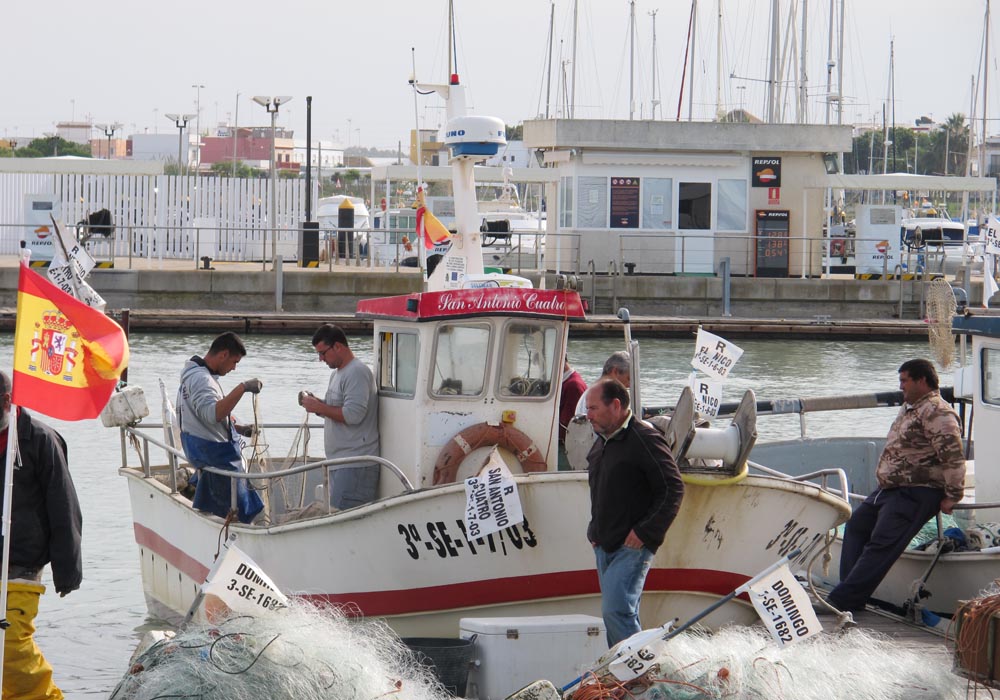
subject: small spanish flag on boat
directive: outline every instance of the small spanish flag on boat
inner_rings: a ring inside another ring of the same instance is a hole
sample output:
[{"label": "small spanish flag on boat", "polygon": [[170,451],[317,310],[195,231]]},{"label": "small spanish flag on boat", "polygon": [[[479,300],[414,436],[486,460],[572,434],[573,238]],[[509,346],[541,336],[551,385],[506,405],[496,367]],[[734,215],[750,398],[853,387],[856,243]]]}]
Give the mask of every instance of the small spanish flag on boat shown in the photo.
[{"label": "small spanish flag on boat", "polygon": [[79,420],[97,417],[108,401],[129,359],[128,343],[123,330],[115,321],[60,289],[29,268],[26,260],[21,261],[19,276],[11,402],[60,420]]},{"label": "small spanish flag on boat", "polygon": [[421,185],[417,191],[416,232],[424,241],[425,247],[429,250],[451,238],[451,234],[447,227],[427,209],[425,199],[424,190]]}]

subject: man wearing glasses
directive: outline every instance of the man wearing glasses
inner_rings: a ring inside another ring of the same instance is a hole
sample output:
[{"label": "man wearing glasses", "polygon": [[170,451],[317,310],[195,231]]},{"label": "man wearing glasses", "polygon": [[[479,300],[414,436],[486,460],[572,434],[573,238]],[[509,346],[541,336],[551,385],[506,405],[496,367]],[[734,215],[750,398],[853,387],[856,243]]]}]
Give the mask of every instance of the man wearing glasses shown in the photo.
[{"label": "man wearing glasses", "polygon": [[[324,324],[313,335],[312,344],[320,360],[333,370],[325,396],[322,400],[310,394],[304,394],[300,402],[306,411],[324,417],[325,452],[328,459],[380,455],[378,421],[377,389],[372,370],[353,355],[343,330],[331,324]],[[377,496],[380,468],[378,463],[363,463],[332,467],[330,482],[330,502],[335,508],[344,509],[354,507],[375,500]]]}]

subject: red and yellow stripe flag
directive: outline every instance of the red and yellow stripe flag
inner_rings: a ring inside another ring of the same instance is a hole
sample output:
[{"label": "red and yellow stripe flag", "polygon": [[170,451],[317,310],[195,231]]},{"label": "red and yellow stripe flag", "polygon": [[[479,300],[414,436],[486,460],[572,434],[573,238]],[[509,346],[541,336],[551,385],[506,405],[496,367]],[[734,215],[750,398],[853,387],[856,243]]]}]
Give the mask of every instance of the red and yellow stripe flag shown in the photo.
[{"label": "red and yellow stripe flag", "polygon": [[60,420],[79,420],[97,417],[108,401],[119,377],[128,364],[129,348],[124,332],[116,322],[61,290],[33,271],[22,260],[19,276],[11,402]]}]

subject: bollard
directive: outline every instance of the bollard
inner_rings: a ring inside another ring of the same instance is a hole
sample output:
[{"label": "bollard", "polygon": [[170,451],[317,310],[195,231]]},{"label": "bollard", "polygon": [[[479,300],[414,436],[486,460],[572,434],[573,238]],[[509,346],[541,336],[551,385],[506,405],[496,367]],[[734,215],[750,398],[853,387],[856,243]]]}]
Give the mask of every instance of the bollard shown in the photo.
[{"label": "bollard", "polygon": [[722,277],[723,311],[723,317],[731,317],[731,310],[730,306],[731,300],[731,263],[729,257],[723,257],[720,261],[718,274]]}]

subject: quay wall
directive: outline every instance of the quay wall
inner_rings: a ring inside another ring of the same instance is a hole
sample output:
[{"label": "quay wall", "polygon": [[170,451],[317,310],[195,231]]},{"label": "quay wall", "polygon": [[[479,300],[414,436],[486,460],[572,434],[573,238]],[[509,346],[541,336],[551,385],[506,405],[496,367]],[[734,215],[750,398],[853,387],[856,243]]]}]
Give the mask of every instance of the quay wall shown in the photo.
[{"label": "quay wall", "polygon": [[[903,319],[918,319],[925,287],[919,280],[777,279],[731,278],[730,315],[735,318],[800,319],[827,317],[834,320],[889,319],[897,318],[902,297]],[[95,269],[87,280],[107,301],[110,309],[234,312],[275,312],[276,274],[257,269]],[[633,315],[683,317],[723,317],[723,279],[713,276],[699,277],[631,275],[580,277],[577,288],[592,314],[614,314],[620,306],[628,308]],[[333,270],[285,268],[281,277],[282,309],[285,313],[353,314],[358,299],[418,292],[421,284],[417,271],[390,272],[341,267]],[[0,268],[0,308],[15,306],[18,269],[14,266]],[[971,286],[969,304],[979,306],[983,286],[978,280]],[[546,275],[546,287],[555,287],[557,276]],[[526,273],[538,286],[540,274]]]}]

